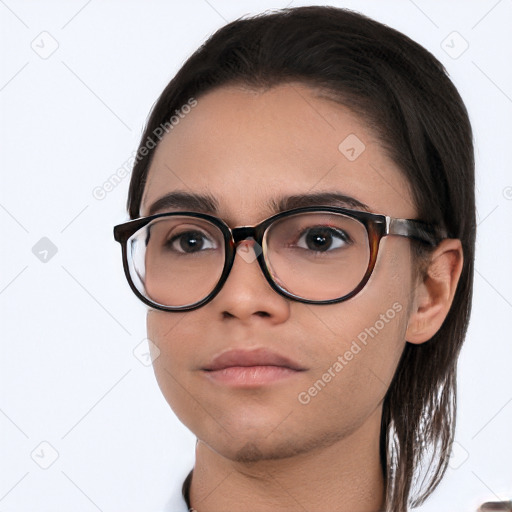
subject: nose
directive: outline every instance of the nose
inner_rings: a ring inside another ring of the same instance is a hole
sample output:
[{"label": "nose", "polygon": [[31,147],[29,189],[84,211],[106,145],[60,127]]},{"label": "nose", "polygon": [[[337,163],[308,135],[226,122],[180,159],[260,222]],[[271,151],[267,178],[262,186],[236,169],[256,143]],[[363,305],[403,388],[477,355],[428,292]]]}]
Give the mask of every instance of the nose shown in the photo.
[{"label": "nose", "polygon": [[276,324],[286,321],[290,313],[290,300],[277,293],[267,281],[256,259],[263,249],[251,238],[247,238],[236,243],[236,252],[232,268],[224,285],[219,293],[212,301],[211,305],[216,308],[224,318],[236,318],[244,322],[250,322],[259,317],[267,318],[268,322]]}]

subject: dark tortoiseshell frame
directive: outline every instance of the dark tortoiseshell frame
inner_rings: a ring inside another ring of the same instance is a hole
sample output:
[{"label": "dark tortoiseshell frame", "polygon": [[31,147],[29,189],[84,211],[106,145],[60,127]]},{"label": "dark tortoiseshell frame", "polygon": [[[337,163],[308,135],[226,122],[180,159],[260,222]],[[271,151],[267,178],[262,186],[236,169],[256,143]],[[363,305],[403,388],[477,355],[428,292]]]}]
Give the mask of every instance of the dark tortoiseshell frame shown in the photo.
[{"label": "dark tortoiseshell frame", "polygon": [[[199,308],[213,299],[221,289],[225,282],[233,265],[236,252],[236,244],[251,237],[262,248],[264,234],[272,223],[285,217],[299,213],[316,212],[342,214],[357,220],[364,225],[367,231],[370,249],[370,255],[366,272],[357,286],[349,293],[339,298],[319,301],[305,299],[292,294],[279,286],[273,279],[266,264],[263,251],[258,254],[256,258],[265,277],[272,288],[278,293],[290,299],[309,304],[331,304],[341,302],[351,298],[363,289],[374,270],[381,238],[388,235],[396,235],[416,239],[435,247],[446,235],[443,231],[429,224],[416,220],[394,218],[384,215],[332,206],[311,206],[292,209],[273,215],[257,225],[231,228],[219,218],[199,212],[181,211],[157,214],[132,220],[114,227],[114,239],[121,244],[124,271],[129,284],[136,296],[148,306],[165,311],[188,311]],[[167,306],[151,301],[140,292],[132,281],[129,268],[127,242],[132,235],[155,219],[166,217],[184,215],[199,218],[210,222],[220,229],[224,236],[225,250],[225,264],[219,280],[213,291],[203,299],[195,303],[183,306]]]}]

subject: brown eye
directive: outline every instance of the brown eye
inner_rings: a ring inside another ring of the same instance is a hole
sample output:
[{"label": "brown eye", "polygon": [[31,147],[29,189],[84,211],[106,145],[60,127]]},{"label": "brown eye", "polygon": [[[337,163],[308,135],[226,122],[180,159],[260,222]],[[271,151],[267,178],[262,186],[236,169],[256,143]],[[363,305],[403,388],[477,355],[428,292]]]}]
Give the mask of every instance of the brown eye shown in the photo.
[{"label": "brown eye", "polygon": [[215,248],[209,239],[204,234],[199,231],[187,231],[172,237],[166,244],[166,246],[175,251],[183,253],[191,253],[198,252],[205,249]]},{"label": "brown eye", "polygon": [[341,230],[332,228],[328,226],[319,226],[307,229],[299,239],[298,247],[300,247],[317,252],[326,252],[333,249],[341,248],[350,243],[350,238],[346,233]]}]

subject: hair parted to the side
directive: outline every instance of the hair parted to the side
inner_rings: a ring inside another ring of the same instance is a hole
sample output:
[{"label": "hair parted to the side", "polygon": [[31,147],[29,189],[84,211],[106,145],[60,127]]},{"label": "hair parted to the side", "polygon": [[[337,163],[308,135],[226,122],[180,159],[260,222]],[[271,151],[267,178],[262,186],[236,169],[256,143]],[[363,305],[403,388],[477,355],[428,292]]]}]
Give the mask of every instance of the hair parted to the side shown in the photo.
[{"label": "hair parted to the side", "polygon": [[[384,401],[380,440],[382,465],[386,482],[386,511],[401,512],[420,504],[432,493],[446,471],[454,435],[456,408],[456,363],[465,337],[471,311],[476,224],[475,215],[473,135],[467,112],[460,96],[440,62],[424,48],[400,32],[353,11],[328,6],[311,6],[278,10],[236,20],[218,30],[188,59],[165,89],[154,106],[141,140],[140,150],[147,139],[192,97],[200,102],[200,96],[220,86],[237,84],[260,90],[279,84],[296,82],[309,85],[354,111],[377,135],[382,145],[409,183],[419,219],[445,226],[449,237],[461,239],[464,256],[464,265],[450,312],[441,328],[431,340],[419,345],[407,343]],[[138,218],[148,171],[155,148],[138,155],[132,174],[127,207],[131,218]],[[414,253],[419,261],[421,250],[414,244]]]}]

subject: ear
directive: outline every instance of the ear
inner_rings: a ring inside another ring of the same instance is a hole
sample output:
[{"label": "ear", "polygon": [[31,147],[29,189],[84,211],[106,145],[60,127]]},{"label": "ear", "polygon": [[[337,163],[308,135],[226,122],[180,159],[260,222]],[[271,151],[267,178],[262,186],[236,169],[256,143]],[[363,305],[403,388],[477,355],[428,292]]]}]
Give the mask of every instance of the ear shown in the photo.
[{"label": "ear", "polygon": [[449,312],[463,267],[463,254],[462,245],[459,239],[443,239],[431,255],[425,275],[420,277],[413,292],[414,296],[406,334],[406,341],[415,344],[421,344],[432,338],[440,328]]}]

